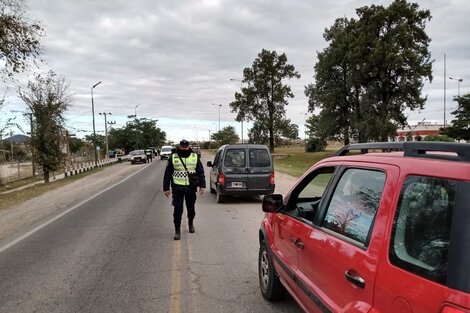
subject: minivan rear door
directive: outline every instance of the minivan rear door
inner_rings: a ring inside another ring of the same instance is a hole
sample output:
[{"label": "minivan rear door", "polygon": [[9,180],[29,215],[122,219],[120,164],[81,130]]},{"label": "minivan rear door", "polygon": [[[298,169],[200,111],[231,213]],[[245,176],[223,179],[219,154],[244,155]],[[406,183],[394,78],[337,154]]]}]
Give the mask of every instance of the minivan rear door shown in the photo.
[{"label": "minivan rear door", "polygon": [[248,167],[246,172],[249,177],[247,180],[247,188],[250,190],[270,190],[271,176],[273,173],[273,169],[271,157],[269,152],[267,148],[257,147],[250,148],[248,150]]},{"label": "minivan rear door", "polygon": [[247,160],[246,149],[243,147],[237,147],[235,148],[227,148],[224,155],[223,160],[223,171],[225,175],[225,184],[227,189],[246,190],[247,188]]}]

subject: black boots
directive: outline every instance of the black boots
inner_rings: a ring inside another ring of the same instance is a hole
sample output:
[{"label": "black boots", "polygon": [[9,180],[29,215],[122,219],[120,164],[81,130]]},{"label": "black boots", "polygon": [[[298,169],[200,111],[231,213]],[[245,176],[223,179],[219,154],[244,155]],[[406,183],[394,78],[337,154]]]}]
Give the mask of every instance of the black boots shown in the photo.
[{"label": "black boots", "polygon": [[[180,240],[181,238],[181,233],[179,229],[176,229],[175,232],[174,236],[174,240]],[[189,224],[189,232],[191,233],[195,233],[195,228],[193,224],[191,224],[193,223]]]},{"label": "black boots", "polygon": [[180,231],[175,231],[174,238],[174,240],[180,240],[181,234],[180,236]]}]

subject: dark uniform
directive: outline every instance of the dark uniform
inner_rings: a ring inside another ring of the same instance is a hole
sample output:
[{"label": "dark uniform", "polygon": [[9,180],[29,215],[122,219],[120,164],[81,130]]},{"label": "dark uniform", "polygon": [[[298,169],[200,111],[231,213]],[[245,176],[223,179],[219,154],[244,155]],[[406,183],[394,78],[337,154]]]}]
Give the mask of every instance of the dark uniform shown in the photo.
[{"label": "dark uniform", "polygon": [[[198,155],[189,148],[189,142],[183,139],[175,153],[172,153],[169,158],[165,172],[163,184],[163,190],[168,197],[171,185],[173,199],[172,204],[174,207],[173,219],[175,230],[174,240],[180,240],[180,234],[181,222],[183,211],[184,201],[186,201],[187,214],[189,229],[191,233],[195,232],[193,221],[196,213],[195,212],[196,193],[198,186],[201,194],[206,186],[204,171],[202,164]],[[190,176],[194,176],[198,178],[197,183],[190,183]]]},{"label": "dark uniform", "polygon": [[147,163],[149,163],[153,161],[152,158],[153,150],[151,148],[147,148],[146,150],[145,148],[145,152],[147,159]]}]

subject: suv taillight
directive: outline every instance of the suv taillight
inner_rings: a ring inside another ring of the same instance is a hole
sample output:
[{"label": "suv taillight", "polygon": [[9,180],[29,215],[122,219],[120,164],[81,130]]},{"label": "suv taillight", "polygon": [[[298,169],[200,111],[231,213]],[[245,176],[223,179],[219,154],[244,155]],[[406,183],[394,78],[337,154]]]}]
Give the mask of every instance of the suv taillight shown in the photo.
[{"label": "suv taillight", "polygon": [[225,185],[225,175],[223,173],[219,173],[218,178],[218,183],[221,185]]},{"label": "suv taillight", "polygon": [[442,310],[441,309],[441,313],[464,313],[469,312],[458,308],[450,306],[444,306]]},{"label": "suv taillight", "polygon": [[275,175],[273,172],[270,176],[270,184],[273,185],[275,184]]}]

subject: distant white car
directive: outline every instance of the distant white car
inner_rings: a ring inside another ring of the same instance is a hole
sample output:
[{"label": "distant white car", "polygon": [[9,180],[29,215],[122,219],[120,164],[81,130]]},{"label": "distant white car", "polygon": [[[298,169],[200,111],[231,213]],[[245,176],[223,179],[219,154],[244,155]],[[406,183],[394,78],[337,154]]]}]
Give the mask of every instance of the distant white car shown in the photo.
[{"label": "distant white car", "polygon": [[174,147],[172,146],[162,146],[161,150],[160,151],[160,156],[161,160],[168,159],[170,156]]}]

